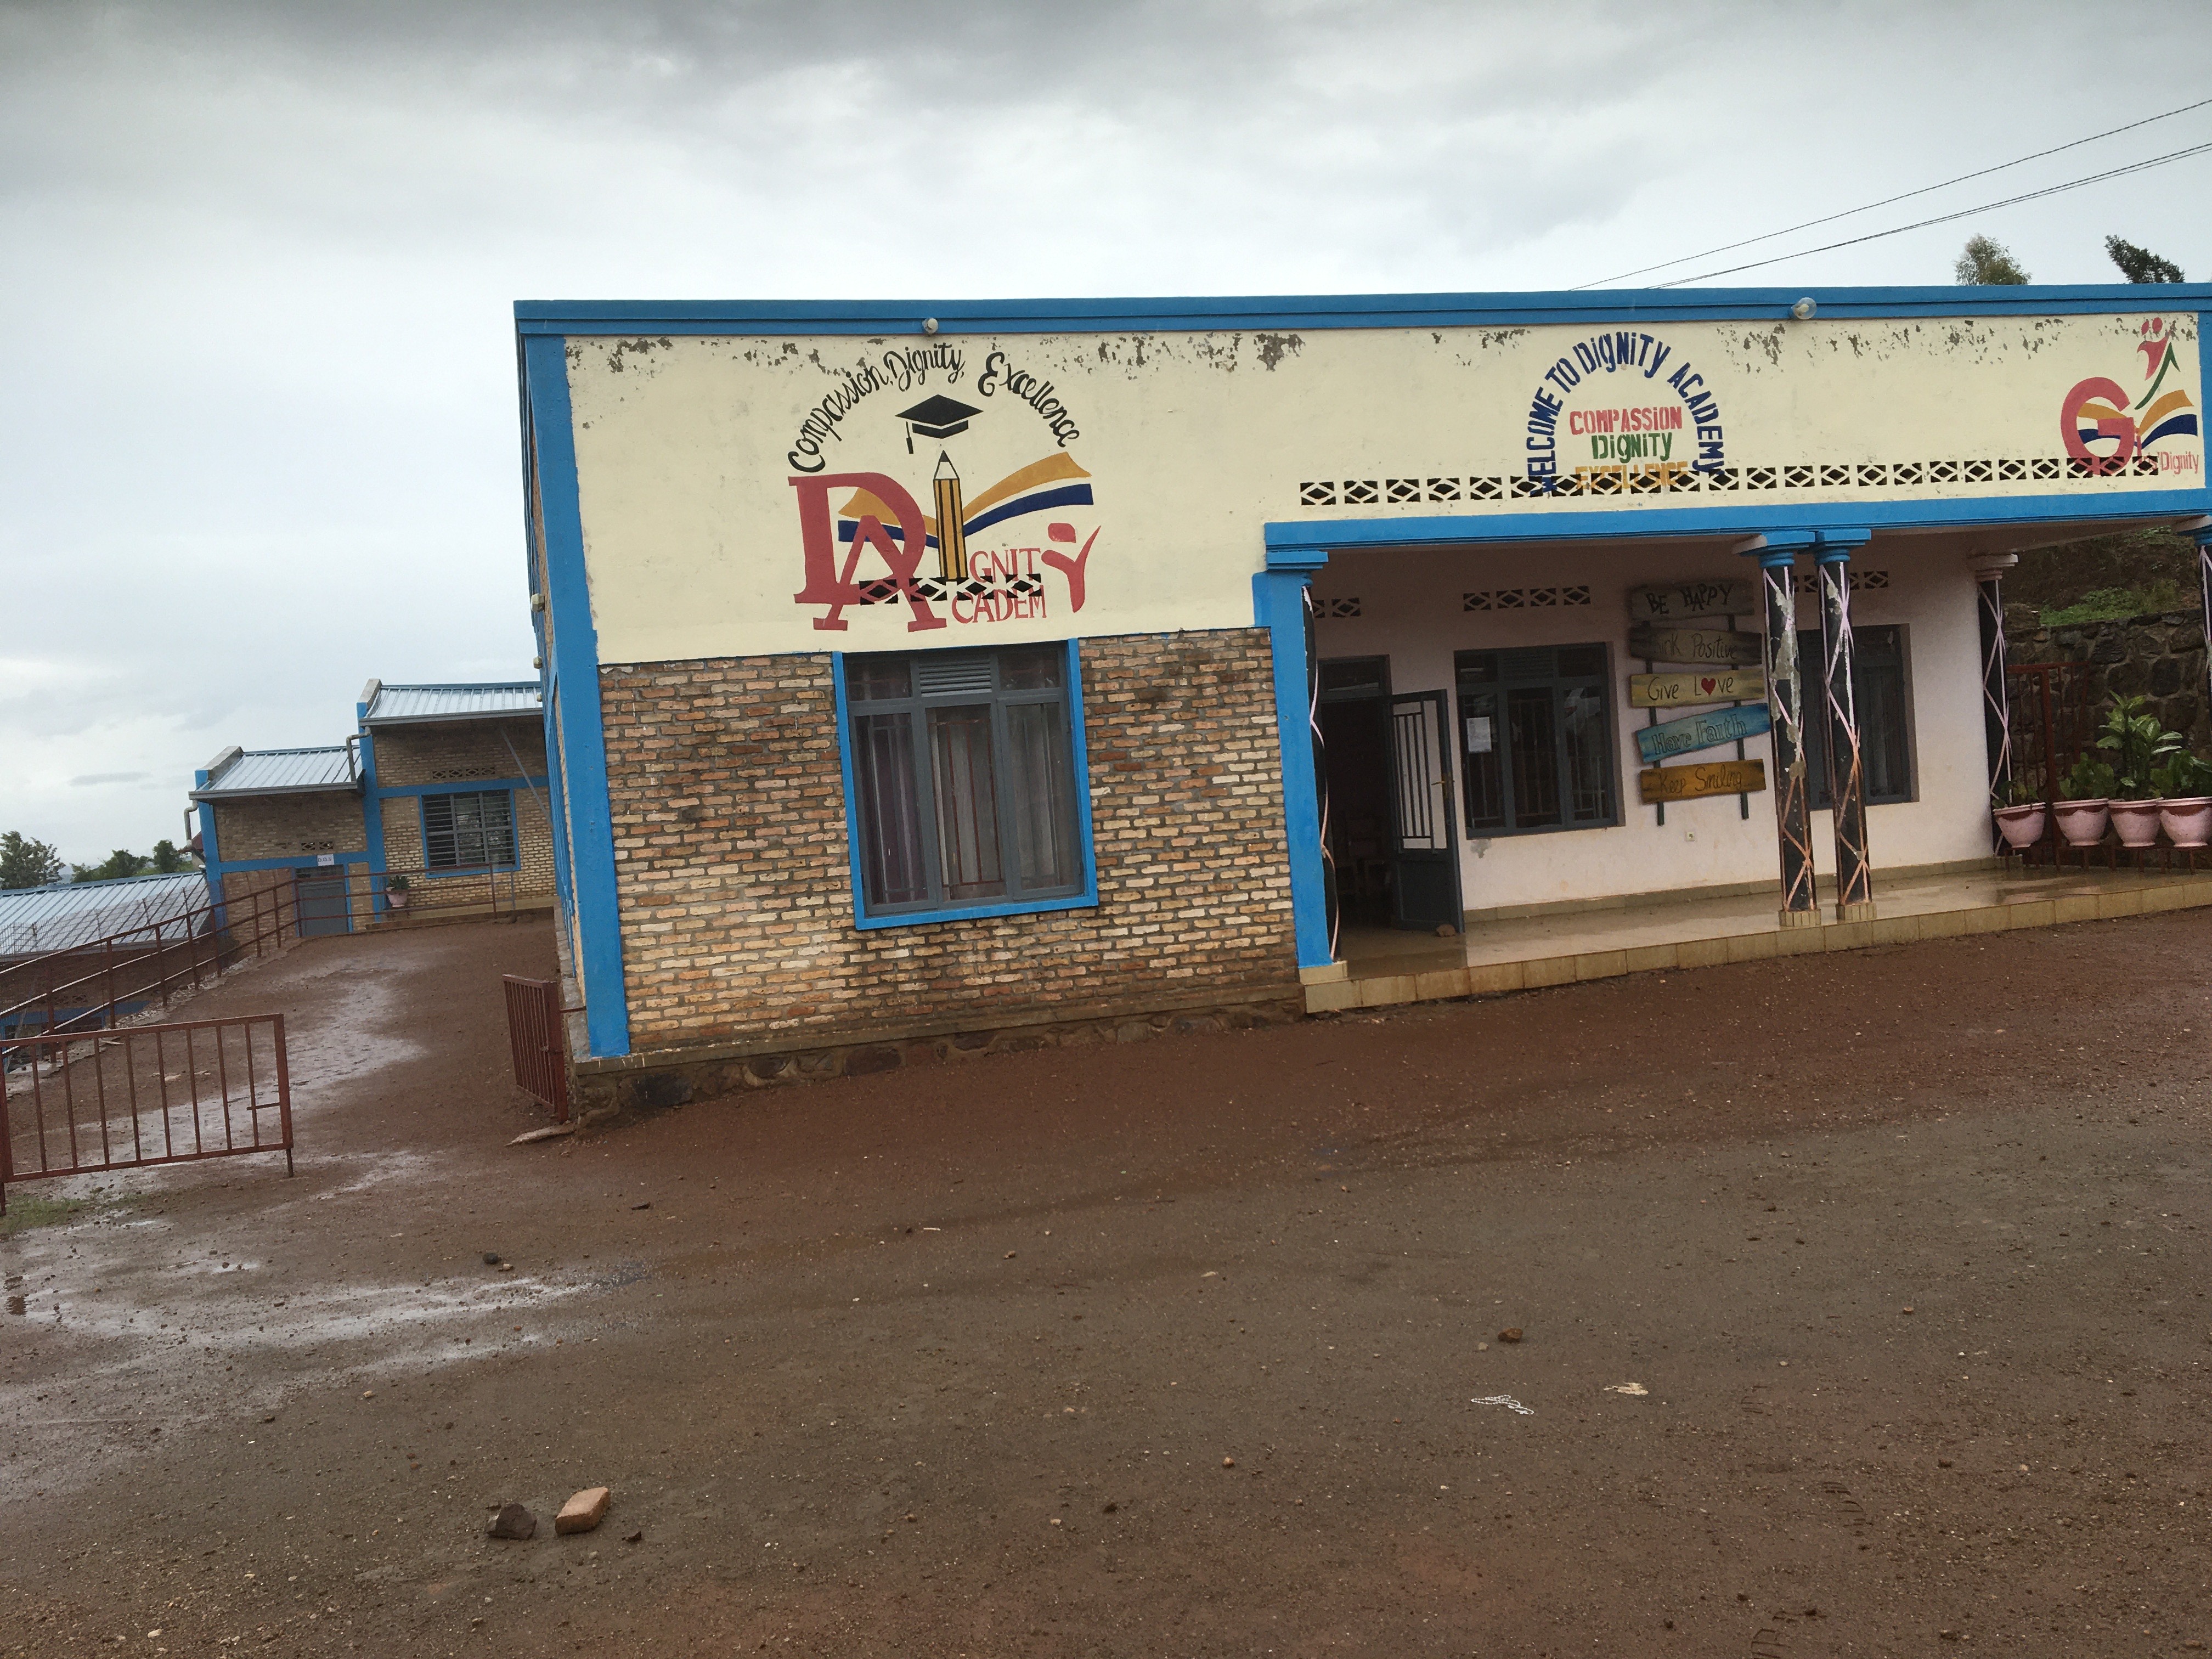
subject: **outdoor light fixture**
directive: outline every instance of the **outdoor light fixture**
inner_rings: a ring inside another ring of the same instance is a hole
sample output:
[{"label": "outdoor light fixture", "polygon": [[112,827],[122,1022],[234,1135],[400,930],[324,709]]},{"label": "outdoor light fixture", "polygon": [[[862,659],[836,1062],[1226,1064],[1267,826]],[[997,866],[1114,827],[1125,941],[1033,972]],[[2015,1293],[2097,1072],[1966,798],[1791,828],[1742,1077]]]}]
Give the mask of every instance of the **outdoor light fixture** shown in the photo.
[{"label": "outdoor light fixture", "polygon": [[1810,296],[1804,296],[1796,301],[1790,309],[1791,317],[1798,320],[1806,320],[1814,317],[1817,310],[1816,301]]},{"label": "outdoor light fixture", "polygon": [[933,335],[939,331],[939,320],[933,316],[923,319],[921,326],[925,334]]}]

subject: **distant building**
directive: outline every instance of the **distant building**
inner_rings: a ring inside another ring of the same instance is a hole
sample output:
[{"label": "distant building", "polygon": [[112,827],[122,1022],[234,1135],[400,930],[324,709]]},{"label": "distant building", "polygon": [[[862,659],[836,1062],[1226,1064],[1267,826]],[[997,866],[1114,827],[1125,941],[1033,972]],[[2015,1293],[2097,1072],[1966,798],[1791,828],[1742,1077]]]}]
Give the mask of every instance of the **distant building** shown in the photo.
[{"label": "distant building", "polygon": [[398,686],[370,680],[356,705],[356,732],[343,744],[306,749],[222,751],[196,774],[191,798],[198,805],[208,890],[226,905],[283,896],[288,925],[306,934],[347,932],[413,909],[452,915],[550,908],[554,896],[555,836],[548,817],[542,702],[535,682]]}]

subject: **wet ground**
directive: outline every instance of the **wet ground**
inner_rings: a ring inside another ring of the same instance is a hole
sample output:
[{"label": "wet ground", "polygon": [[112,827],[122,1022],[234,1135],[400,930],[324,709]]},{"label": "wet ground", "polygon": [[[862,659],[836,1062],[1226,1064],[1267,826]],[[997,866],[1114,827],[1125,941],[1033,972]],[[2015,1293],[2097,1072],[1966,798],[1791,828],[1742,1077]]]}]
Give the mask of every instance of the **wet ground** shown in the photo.
[{"label": "wet ground", "polygon": [[[508,1085],[497,974],[550,966],[544,928],[501,924],[309,943],[197,999],[190,1012],[285,1012],[298,1096],[299,1175],[270,1157],[15,1190],[1,1261],[25,1312],[0,1318],[9,1498],[0,1509],[0,1653],[1098,1655],[1795,1655],[2184,1653],[2209,1639],[2207,1372],[2208,912],[1581,986],[1266,1031],[1001,1057],[708,1103],[572,1139],[507,1146],[540,1118]],[[597,1532],[556,1538],[551,1513],[573,1490],[603,1483],[615,1501]],[[517,1500],[540,1517],[529,1542],[487,1539],[490,1510]]]}]

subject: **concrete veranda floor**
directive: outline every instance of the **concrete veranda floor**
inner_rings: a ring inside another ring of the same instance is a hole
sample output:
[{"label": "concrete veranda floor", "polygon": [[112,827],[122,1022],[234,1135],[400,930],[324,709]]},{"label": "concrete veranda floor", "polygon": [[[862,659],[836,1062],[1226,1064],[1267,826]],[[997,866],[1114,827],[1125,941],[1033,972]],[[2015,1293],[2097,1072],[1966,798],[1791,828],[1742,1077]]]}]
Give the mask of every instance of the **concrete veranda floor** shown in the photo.
[{"label": "concrete veranda floor", "polygon": [[1669,970],[2145,914],[2212,905],[2212,870],[2053,869],[1992,860],[1987,868],[1875,878],[1876,919],[1844,923],[1833,921],[1832,891],[1824,878],[1820,927],[1784,929],[1772,889],[1704,896],[1679,894],[1644,896],[1603,907],[1556,907],[1510,918],[1474,921],[1459,938],[1374,927],[1346,927],[1339,944],[1348,976],[1306,987],[1310,1012],[1505,993],[1643,971]]}]

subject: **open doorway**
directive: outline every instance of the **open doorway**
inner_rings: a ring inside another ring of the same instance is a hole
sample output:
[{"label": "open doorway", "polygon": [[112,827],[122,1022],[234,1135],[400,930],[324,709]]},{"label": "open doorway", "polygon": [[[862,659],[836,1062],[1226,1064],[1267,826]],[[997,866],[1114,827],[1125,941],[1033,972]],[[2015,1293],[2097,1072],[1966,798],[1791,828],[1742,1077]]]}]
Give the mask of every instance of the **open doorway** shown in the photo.
[{"label": "open doorway", "polygon": [[1374,657],[1322,661],[1317,717],[1324,749],[1329,850],[1336,872],[1340,914],[1346,927],[1388,927],[1392,915],[1391,847],[1392,786],[1388,658]]}]

